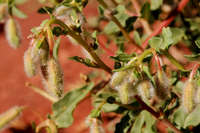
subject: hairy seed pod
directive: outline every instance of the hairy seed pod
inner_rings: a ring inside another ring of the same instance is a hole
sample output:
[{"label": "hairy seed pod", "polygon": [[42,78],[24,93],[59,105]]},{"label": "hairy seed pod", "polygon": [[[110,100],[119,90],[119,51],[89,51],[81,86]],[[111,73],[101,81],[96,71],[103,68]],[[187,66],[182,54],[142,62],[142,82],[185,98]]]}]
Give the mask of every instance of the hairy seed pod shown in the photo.
[{"label": "hairy seed pod", "polygon": [[78,12],[76,11],[72,8],[64,6],[61,6],[57,8],[56,9],[54,13],[54,14],[56,17],[56,18],[61,20],[62,21],[68,26],[72,28],[74,27],[78,27],[82,25],[83,25],[83,24],[85,21],[85,19],[81,12]]},{"label": "hairy seed pod", "polygon": [[58,130],[56,125],[53,120],[48,119],[38,125],[36,128],[36,133],[39,133],[43,128],[47,128],[47,126],[50,132],[51,133],[58,133]]},{"label": "hairy seed pod", "polygon": [[63,92],[63,74],[60,67],[59,63],[53,58],[51,58],[47,63],[47,80],[44,81],[44,83],[46,87],[48,92],[53,96],[57,97],[61,97],[61,96]]},{"label": "hairy seed pod", "polygon": [[123,104],[128,104],[133,100],[131,100],[134,95],[135,94],[133,90],[133,86],[132,83],[128,82],[124,82],[119,86],[117,86],[118,92],[120,99]]},{"label": "hairy seed pod", "polygon": [[182,103],[184,108],[186,112],[191,112],[193,110],[194,106],[194,101],[195,91],[196,89],[194,85],[193,80],[189,80],[185,83],[185,87],[183,91]]},{"label": "hairy seed pod", "polygon": [[150,81],[146,80],[139,82],[137,86],[136,87],[137,90],[139,94],[142,98],[144,101],[148,101],[149,100],[154,96],[155,96],[155,89]]},{"label": "hairy seed pod", "polygon": [[28,77],[32,77],[36,75],[36,64],[32,55],[31,56],[33,49],[32,51],[32,47],[30,47],[25,51],[24,56],[24,68],[25,72]]},{"label": "hairy seed pod", "polygon": [[0,23],[4,23],[8,13],[8,7],[6,3],[1,3],[0,6]]},{"label": "hairy seed pod", "polygon": [[101,127],[101,123],[98,119],[94,118],[87,118],[86,122],[90,127],[90,133],[105,133],[105,132],[102,126]]},{"label": "hairy seed pod", "polygon": [[160,70],[159,69],[156,77],[156,94],[159,99],[164,100],[170,97],[170,82],[168,78],[164,72]]},{"label": "hairy seed pod", "polygon": [[15,49],[19,47],[20,45],[21,39],[21,35],[19,25],[13,18],[10,18],[6,21],[5,28],[6,37],[11,47],[13,47]]},{"label": "hairy seed pod", "polygon": [[0,115],[0,129],[1,129],[7,126],[10,122],[14,120],[18,117],[19,117],[23,109],[23,107],[20,107],[17,106],[13,107],[4,113]]},{"label": "hairy seed pod", "polygon": [[118,71],[120,72],[115,72],[112,76],[110,82],[111,87],[115,89],[115,87],[121,84],[126,76],[128,75],[128,72],[126,71]]},{"label": "hairy seed pod", "polygon": [[46,66],[49,58],[49,47],[48,43],[46,39],[44,39],[42,43],[41,49],[40,47],[38,51],[39,53],[38,52],[39,56],[39,59],[40,65],[44,66],[45,64]]}]

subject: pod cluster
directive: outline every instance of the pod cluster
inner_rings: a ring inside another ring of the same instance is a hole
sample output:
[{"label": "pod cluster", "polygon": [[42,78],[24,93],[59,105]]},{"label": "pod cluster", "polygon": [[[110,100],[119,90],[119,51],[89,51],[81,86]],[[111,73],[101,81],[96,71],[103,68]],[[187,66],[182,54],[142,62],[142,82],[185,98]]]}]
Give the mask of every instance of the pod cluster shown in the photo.
[{"label": "pod cluster", "polygon": [[[49,47],[46,38],[41,38],[37,39],[34,39],[32,40],[29,48],[25,51],[24,56],[24,68],[25,72],[28,77],[32,77],[36,75],[38,71],[39,73],[40,71],[41,78],[42,76],[43,83],[48,93],[52,96],[56,97],[60,97],[62,96],[63,88],[63,74],[58,61],[52,56],[50,56],[49,51]],[[38,45],[39,43],[39,47]]]},{"label": "pod cluster", "polygon": [[135,72],[131,69],[128,70],[116,72],[113,74],[110,83],[110,87],[117,91],[118,91],[119,96],[121,101],[123,104],[127,104],[131,103],[132,100],[135,95],[139,95],[142,99],[144,101],[149,104],[151,100],[165,100],[169,98],[170,98],[170,89],[171,85],[169,79],[165,73],[164,71],[158,71],[158,73],[154,75],[154,79],[155,83],[154,85],[151,80],[146,76],[142,70],[137,71],[142,75],[138,77],[133,76],[136,74],[132,74]]}]

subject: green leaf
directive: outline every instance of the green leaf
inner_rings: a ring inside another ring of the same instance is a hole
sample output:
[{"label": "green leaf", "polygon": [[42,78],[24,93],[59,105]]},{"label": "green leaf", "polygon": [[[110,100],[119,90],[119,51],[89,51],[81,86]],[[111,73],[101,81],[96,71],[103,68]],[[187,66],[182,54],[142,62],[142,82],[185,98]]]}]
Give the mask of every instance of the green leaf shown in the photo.
[{"label": "green leaf", "polygon": [[84,58],[78,56],[74,56],[69,58],[70,59],[83,64],[89,67],[92,67],[97,68],[98,66],[96,63],[87,58],[84,59]]},{"label": "green leaf", "polygon": [[151,0],[151,10],[156,10],[157,9],[162,5],[163,1],[164,0]]},{"label": "green leaf", "polygon": [[175,111],[172,115],[172,121],[180,128],[184,126],[184,122],[187,115],[185,112],[184,108],[181,106],[176,110]]},{"label": "green leaf", "polygon": [[156,133],[156,132],[153,127],[154,127],[156,121],[150,113],[146,111],[142,111],[136,119],[134,123],[132,128],[131,129],[131,133]]},{"label": "green leaf", "polygon": [[58,52],[60,44],[61,38],[58,38],[55,42],[53,50],[53,56],[57,61],[58,57]]},{"label": "green leaf", "polygon": [[172,36],[173,44],[175,44],[179,42],[185,37],[186,37],[185,32],[185,30],[180,28],[170,28],[171,32],[172,32]]},{"label": "green leaf", "polygon": [[25,18],[27,18],[27,15],[20,10],[14,6],[12,8],[12,12],[14,16],[24,19]]},{"label": "green leaf", "polygon": [[73,122],[74,118],[73,117],[73,112],[79,102],[84,99],[87,95],[92,89],[93,87],[93,83],[89,83],[91,84],[85,86],[81,88],[76,89],[68,92],[67,94],[57,102],[53,104],[53,113],[52,118],[55,122],[59,129],[60,128],[66,128],[70,126]]},{"label": "green leaf", "polygon": [[153,48],[157,51],[159,51],[159,48],[160,50],[162,43],[163,45],[162,41],[163,43],[163,39],[160,37],[151,37],[153,38],[149,40],[149,43],[152,48]]},{"label": "green leaf", "polygon": [[194,110],[186,117],[184,124],[184,128],[185,128],[189,126],[196,126],[200,124],[200,104],[198,104]]}]

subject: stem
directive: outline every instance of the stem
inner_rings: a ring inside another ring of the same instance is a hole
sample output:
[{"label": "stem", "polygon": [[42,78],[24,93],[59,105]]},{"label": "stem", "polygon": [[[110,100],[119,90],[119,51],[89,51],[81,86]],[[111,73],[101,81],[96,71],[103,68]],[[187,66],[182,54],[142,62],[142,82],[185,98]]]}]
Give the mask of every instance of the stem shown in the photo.
[{"label": "stem", "polygon": [[58,99],[54,97],[51,96],[47,93],[41,89],[35,86],[30,83],[28,83],[28,82],[24,85],[31,88],[37,93],[46,98],[52,102],[54,103],[54,102],[58,101]]},{"label": "stem", "polygon": [[154,56],[157,64],[158,66],[158,68],[161,72],[162,70],[162,65],[161,67],[160,59],[155,51],[153,51]]},{"label": "stem", "polygon": [[150,48],[146,50],[138,57],[136,64],[137,62],[138,65],[142,63],[143,59],[148,55],[152,53],[154,51],[153,48]]},{"label": "stem", "polygon": [[175,133],[181,133],[181,131],[174,126],[174,125],[169,122],[169,120],[168,120],[164,118],[165,119],[160,119],[161,115],[161,113],[157,112],[150,107],[145,103],[142,101],[138,95],[135,96],[135,97],[138,102],[139,102],[143,109],[147,111],[153,115],[156,119],[172,129]]},{"label": "stem", "polygon": [[129,42],[135,46],[135,48],[141,52],[143,52],[144,51],[142,47],[138,45],[136,45],[127,32],[123,27],[116,17],[111,14],[112,11],[111,11],[106,3],[102,0],[97,0],[105,9],[109,11],[109,16],[113,22],[117,25],[124,36]]},{"label": "stem", "polygon": [[82,46],[83,46],[92,57],[96,62],[100,68],[111,74],[112,72],[111,68],[108,67],[98,56],[92,48],[88,45],[86,41],[82,39],[82,37],[78,34],[77,34],[72,30],[65,24],[60,20],[56,19],[52,19],[48,22],[51,24],[57,24],[59,25],[68,31],[68,34],[73,38]]},{"label": "stem", "polygon": [[194,76],[196,73],[200,65],[200,64],[195,64],[194,67],[193,67],[189,77],[190,81],[191,80],[195,77]]}]

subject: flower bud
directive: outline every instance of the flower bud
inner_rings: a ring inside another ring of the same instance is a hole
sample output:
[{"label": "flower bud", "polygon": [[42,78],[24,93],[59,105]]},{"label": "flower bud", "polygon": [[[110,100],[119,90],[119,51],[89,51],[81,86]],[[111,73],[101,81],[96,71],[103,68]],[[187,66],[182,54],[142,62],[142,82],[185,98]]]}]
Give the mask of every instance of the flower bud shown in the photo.
[{"label": "flower bud", "polygon": [[146,80],[139,82],[137,86],[136,87],[137,90],[139,94],[142,98],[142,100],[144,100],[146,102],[152,98],[154,95],[155,97],[155,89],[150,81]]},{"label": "flower bud", "polygon": [[162,100],[164,100],[170,97],[170,82],[167,76],[163,71],[159,70],[158,71],[156,79],[156,89],[155,89],[157,97],[161,99]]},{"label": "flower bud", "polygon": [[4,23],[8,13],[7,9],[8,10],[7,4],[5,3],[1,3],[0,6],[0,23]]},{"label": "flower bud", "polygon": [[183,94],[182,103],[184,108],[186,112],[191,112],[193,110],[194,106],[194,98],[196,89],[194,85],[193,80],[188,80],[185,84],[185,89],[184,87]]},{"label": "flower bud", "polygon": [[21,35],[19,25],[13,18],[10,18],[6,21],[5,28],[6,37],[11,47],[13,47],[15,49],[19,47],[21,42]]},{"label": "flower bud", "polygon": [[38,133],[42,130],[40,129],[47,128],[48,128],[50,132],[51,133],[58,133],[58,130],[56,125],[53,120],[48,119],[38,125],[36,128],[36,133]]},{"label": "flower bud", "polygon": [[24,54],[24,68],[25,72],[28,77],[32,77],[35,76],[36,72],[36,66],[33,56],[31,55],[33,50],[32,51],[32,47],[29,47],[25,53]]},{"label": "flower bud", "polygon": [[63,92],[63,74],[61,70],[60,66],[57,61],[53,58],[52,58],[48,60],[47,65],[47,80],[44,80],[44,83],[47,89],[47,90],[52,96],[61,97],[61,96]]},{"label": "flower bud", "polygon": [[13,107],[4,113],[0,115],[0,129],[1,129],[8,125],[8,124],[19,116],[20,116],[21,113],[23,109],[23,107],[21,107],[15,106],[17,107]]},{"label": "flower bud", "polygon": [[90,133],[105,133],[105,132],[102,126],[101,127],[101,123],[98,119],[94,118],[87,118],[86,122],[90,127]]}]

